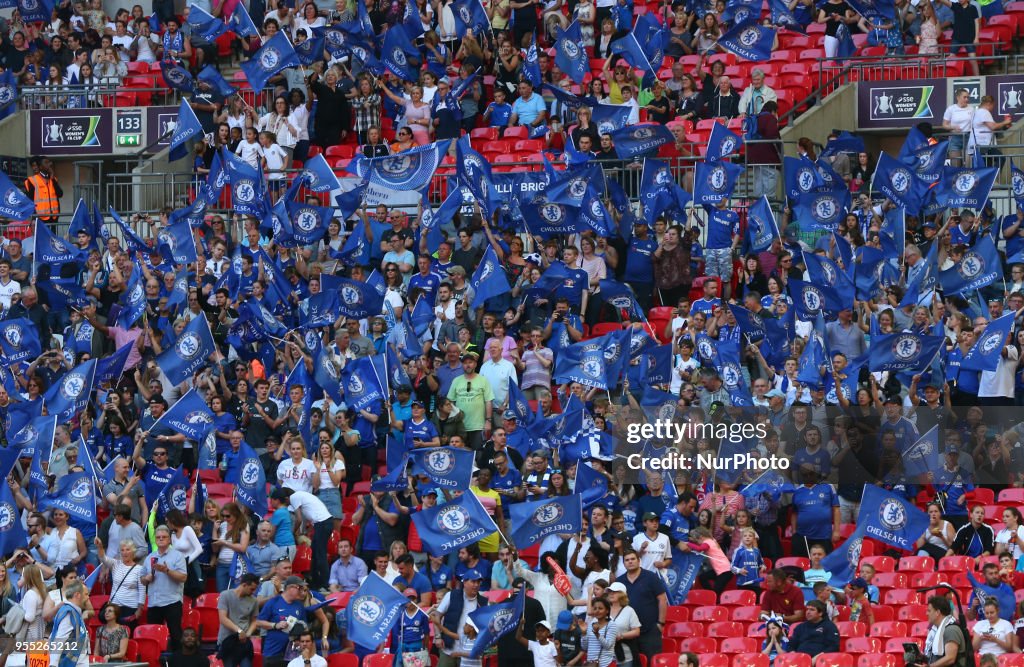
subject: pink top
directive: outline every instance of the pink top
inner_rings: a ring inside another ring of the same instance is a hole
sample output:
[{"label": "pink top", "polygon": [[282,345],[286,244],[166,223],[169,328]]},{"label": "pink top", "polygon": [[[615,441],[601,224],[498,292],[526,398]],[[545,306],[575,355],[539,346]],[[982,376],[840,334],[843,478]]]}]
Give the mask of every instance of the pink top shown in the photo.
[{"label": "pink top", "polygon": [[688,544],[692,550],[703,553],[708,559],[717,576],[731,570],[731,563],[717,542],[713,539],[709,539],[698,545],[688,541]]},{"label": "pink top", "polygon": [[429,132],[428,127],[418,123],[412,122],[422,120],[431,121],[431,108],[429,104],[423,104],[417,108],[411,100],[405,100],[405,118],[418,144],[423,145],[428,143]]},{"label": "pink top", "polygon": [[[115,343],[115,348],[118,349],[129,343],[135,343],[144,331],[140,328],[124,329],[117,326],[108,327],[109,336],[113,338]],[[136,345],[133,344],[129,352],[125,365],[125,370],[129,370],[134,368],[141,362],[141,355]]]}]

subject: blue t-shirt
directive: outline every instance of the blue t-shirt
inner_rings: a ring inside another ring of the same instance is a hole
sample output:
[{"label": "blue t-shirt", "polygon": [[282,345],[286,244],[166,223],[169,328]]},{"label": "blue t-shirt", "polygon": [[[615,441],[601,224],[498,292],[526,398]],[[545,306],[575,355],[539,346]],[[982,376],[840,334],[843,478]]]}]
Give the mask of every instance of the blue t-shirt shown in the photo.
[{"label": "blue t-shirt", "polygon": [[763,578],[760,574],[759,570],[764,564],[760,551],[756,548],[752,548],[740,547],[735,553],[732,562],[732,567],[736,570],[746,569],[748,574],[737,574],[736,586],[747,586],[757,584],[761,582]]},{"label": "blue t-shirt", "polygon": [[[301,600],[291,603],[286,602],[282,596],[277,596],[266,603],[261,610],[258,619],[275,624],[292,617],[304,622],[308,619],[305,606]],[[267,631],[262,642],[262,656],[271,657],[283,656],[289,643],[288,632],[274,629]]]},{"label": "blue t-shirt", "polygon": [[964,232],[959,225],[954,225],[949,228],[950,238],[950,245],[972,245],[974,241],[976,232],[972,230],[968,232]]},{"label": "blue t-shirt", "polygon": [[526,125],[534,122],[540,114],[546,111],[546,106],[542,97],[533,92],[528,100],[523,97],[516,99],[512,106],[512,112],[517,115],[517,120],[519,125]]},{"label": "blue t-shirt", "polygon": [[176,468],[168,467],[162,470],[158,468],[153,464],[147,463],[142,475],[145,488],[145,495],[147,499],[153,499],[157,498],[171,480],[176,472]]},{"label": "blue t-shirt", "polygon": [[404,422],[404,441],[406,449],[411,451],[414,447],[414,440],[430,441],[434,438],[439,436],[437,429],[431,421],[424,419],[421,423],[417,424],[411,418]]},{"label": "blue t-shirt", "polygon": [[[506,475],[501,475],[496,469],[493,473],[490,487],[497,490],[510,490],[518,488],[522,483],[522,476],[520,472],[510,466]],[[510,502],[503,498],[502,504],[503,514],[507,519],[510,515]]]},{"label": "blue t-shirt", "polygon": [[732,237],[739,234],[739,218],[737,212],[727,209],[721,209],[710,207],[705,207],[709,214],[708,221],[707,238],[704,247],[709,250],[730,248],[732,244]]},{"label": "blue t-shirt", "polygon": [[507,103],[503,103],[491,102],[486,109],[490,111],[490,127],[506,127],[512,113],[512,106]]},{"label": "blue t-shirt", "polygon": [[831,471],[831,457],[823,447],[819,447],[818,451],[812,454],[805,447],[801,447],[793,456],[792,467],[798,469],[805,465],[811,466],[817,473],[823,476],[828,476]]},{"label": "blue t-shirt", "polygon": [[977,395],[980,387],[980,372],[976,371],[961,369],[961,365],[964,355],[959,346],[958,346],[948,353],[946,365],[946,377],[947,381],[955,381],[957,389],[962,392]]},{"label": "blue t-shirt", "polygon": [[837,495],[829,484],[818,484],[809,488],[805,485],[798,488],[793,494],[793,505],[797,512],[797,520],[796,533],[811,539],[827,540],[831,538],[833,527],[832,521],[833,517],[832,507],[839,507],[839,500]]},{"label": "blue t-shirt", "polygon": [[489,590],[490,586],[490,577],[491,563],[481,558],[474,567],[469,566],[461,561],[456,564],[454,573],[456,578],[461,580],[467,577],[471,572],[480,578],[480,590]]},{"label": "blue t-shirt", "polygon": [[452,581],[453,577],[451,569],[446,565],[442,564],[436,571],[428,567],[427,570],[432,586],[434,590],[439,590],[447,586]]},{"label": "blue t-shirt", "polygon": [[273,512],[269,521],[276,529],[274,540],[275,545],[282,547],[293,546],[296,544],[294,540],[292,518],[290,513],[288,507],[280,507]]},{"label": "blue t-shirt", "polygon": [[583,292],[589,288],[589,276],[585,270],[568,268],[567,270],[568,274],[562,285],[555,289],[554,296],[556,300],[562,297],[567,298],[570,304],[577,306],[581,305]]},{"label": "blue t-shirt", "polygon": [[411,293],[414,288],[418,288],[422,290],[424,297],[427,298],[429,305],[434,306],[437,290],[441,282],[440,278],[435,273],[428,273],[426,277],[419,273],[415,273],[409,281],[408,290]]},{"label": "blue t-shirt", "polygon": [[626,270],[624,276],[625,282],[653,283],[653,265],[652,256],[658,245],[657,241],[651,238],[643,240],[634,237],[630,242],[626,257]]},{"label": "blue t-shirt", "polygon": [[1010,215],[1004,216],[1001,227],[1006,241],[1005,253],[1008,258],[1020,251],[1024,246],[1024,236],[1022,236],[1022,230],[1024,230],[1024,225],[1020,228],[1010,237],[1005,237],[1005,230],[1017,223],[1017,217],[1015,213]]},{"label": "blue t-shirt", "polygon": [[701,313],[709,317],[710,317],[714,309],[721,307],[721,298],[713,298],[709,300],[703,297],[696,300],[691,304],[690,314],[691,316],[697,313]]},{"label": "blue t-shirt", "polygon": [[394,584],[399,583],[406,587],[412,587],[420,595],[431,592],[432,588],[430,581],[422,574],[418,572],[414,572],[411,581],[407,581],[404,577],[398,576],[392,583]]},{"label": "blue t-shirt", "polygon": [[675,506],[662,513],[659,523],[669,529],[669,536],[673,543],[687,540],[690,531],[697,526],[697,516],[691,512],[690,516],[684,517]]},{"label": "blue t-shirt", "polygon": [[403,650],[419,650],[415,647],[422,647],[425,639],[429,634],[430,619],[422,609],[417,609],[412,618],[403,610],[393,628],[391,634],[391,644],[396,650],[400,643]]}]

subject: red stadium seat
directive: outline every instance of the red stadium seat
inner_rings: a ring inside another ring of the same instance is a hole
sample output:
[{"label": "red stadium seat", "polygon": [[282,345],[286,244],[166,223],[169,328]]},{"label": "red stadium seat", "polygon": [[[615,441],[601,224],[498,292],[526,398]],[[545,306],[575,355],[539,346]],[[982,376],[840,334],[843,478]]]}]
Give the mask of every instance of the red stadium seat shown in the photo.
[{"label": "red stadium seat", "polygon": [[902,658],[892,654],[879,653],[877,654],[863,654],[858,657],[857,667],[899,667],[902,663]]},{"label": "red stadium seat", "polygon": [[206,607],[216,609],[218,605],[220,592],[217,593],[204,593],[196,598],[195,608]]},{"label": "red stadium seat", "polygon": [[922,603],[921,594],[912,589],[893,589],[885,592],[882,598],[882,602],[887,605],[918,604]]},{"label": "red stadium seat", "polygon": [[933,572],[935,569],[935,562],[931,557],[925,556],[905,556],[899,559],[899,571],[922,572]]},{"label": "red stadium seat", "polygon": [[914,639],[927,637],[931,627],[929,621],[923,621],[921,622],[916,622],[911,625],[911,635]]},{"label": "red stadium seat", "polygon": [[167,625],[148,624],[144,624],[136,627],[133,633],[133,638],[137,640],[147,639],[155,641],[161,651],[166,650],[168,645],[169,635],[169,631]]},{"label": "red stadium seat", "polygon": [[881,589],[886,589],[907,588],[909,584],[909,578],[906,573],[894,572],[878,572],[871,582]]},{"label": "red stadium seat", "polygon": [[770,661],[768,655],[762,653],[752,652],[747,653],[734,656],[732,663],[733,667],[769,667]]},{"label": "red stadium seat", "polygon": [[884,646],[885,646],[884,652],[889,653],[898,653],[902,654],[903,650],[903,643],[915,643],[917,638],[911,637],[894,637],[886,639]]},{"label": "red stadium seat", "polygon": [[200,641],[206,643],[213,643],[217,641],[219,630],[219,612],[216,608],[204,607],[198,607],[193,610],[193,613],[198,615],[199,621],[199,625]]},{"label": "red stadium seat", "polygon": [[667,623],[680,622],[690,621],[690,612],[689,608],[682,606],[670,606],[667,608],[666,619]]},{"label": "red stadium seat", "polygon": [[1016,654],[1004,654],[998,656],[999,666],[1002,667],[1024,667],[1024,654],[1018,653]]},{"label": "red stadium seat", "polygon": [[872,637],[850,637],[845,640],[845,644],[843,650],[851,654],[874,653],[878,653],[882,651],[882,643],[878,638]]},{"label": "red stadium seat", "polygon": [[301,576],[310,570],[312,557],[312,549],[307,545],[298,545],[292,566],[293,571],[297,576]]},{"label": "red stadium seat", "polygon": [[836,625],[841,637],[845,637],[864,636],[867,630],[865,623],[854,621],[837,621]]},{"label": "red stadium seat", "polygon": [[338,653],[329,655],[327,661],[328,667],[359,667],[359,659],[354,653]]},{"label": "red stadium seat", "polygon": [[729,654],[752,653],[757,652],[760,647],[760,640],[750,637],[731,637],[722,640],[719,647],[719,652]]},{"label": "red stadium seat", "polygon": [[[812,667],[812,662],[811,655],[800,653],[785,653],[776,655],[774,667]],[[852,667],[851,664],[846,667]]]},{"label": "red stadium seat", "polygon": [[708,636],[717,638],[740,637],[744,636],[744,627],[739,623],[727,621],[717,622],[708,624],[706,628]]},{"label": "red stadium seat", "polygon": [[761,612],[760,607],[756,606],[747,606],[733,607],[730,620],[742,623],[751,623],[759,620]]},{"label": "red stadium seat", "polygon": [[161,656],[163,650],[155,639],[139,638],[134,640],[137,646],[136,654],[138,662],[148,663],[152,667],[161,665]]},{"label": "red stadium seat", "polygon": [[844,653],[824,653],[817,656],[814,663],[815,667],[854,667],[854,656]]},{"label": "red stadium seat", "polygon": [[529,138],[529,130],[524,126],[514,126],[506,129],[503,134],[504,139],[508,140],[515,139],[525,139]]},{"label": "red stadium seat", "polygon": [[968,556],[945,556],[939,562],[939,572],[953,572],[962,573],[974,570],[974,560]]},{"label": "red stadium seat", "polygon": [[720,599],[720,604],[726,606],[751,606],[757,603],[756,595],[753,591],[747,590],[731,590],[722,592]]},{"label": "red stadium seat", "polygon": [[898,621],[890,622],[875,622],[870,629],[870,636],[882,638],[901,637],[907,635],[908,628],[906,623]]},{"label": "red stadium seat", "polygon": [[394,663],[394,656],[390,654],[376,653],[366,656],[363,660],[363,667],[392,667]]},{"label": "red stadium seat", "polygon": [[705,654],[700,654],[698,655],[700,667],[730,667],[730,656],[719,653],[707,653]]},{"label": "red stadium seat", "polygon": [[862,565],[867,564],[873,566],[878,573],[890,573],[895,571],[896,567],[896,560],[888,556],[872,556],[861,558],[860,563]]},{"label": "red stadium seat", "polygon": [[803,570],[809,569],[810,563],[808,559],[804,557],[784,557],[779,559],[775,564],[776,568],[791,566],[797,567]]},{"label": "red stadium seat", "polygon": [[651,663],[650,667],[677,667],[678,663],[679,653],[673,652],[667,652],[665,653],[660,653],[655,655]]},{"label": "red stadium seat", "polygon": [[702,623],[686,622],[677,622],[669,624],[666,628],[665,636],[673,638],[683,638],[698,637],[704,634],[704,627]]},{"label": "red stadium seat", "polygon": [[690,637],[679,641],[678,645],[680,652],[706,653],[713,653],[718,651],[718,643],[716,639],[708,637]]},{"label": "red stadium seat", "polygon": [[691,615],[691,620],[698,622],[718,622],[728,620],[729,613],[725,607],[719,606],[705,606],[693,609]]},{"label": "red stadium seat", "polygon": [[[898,621],[913,622],[927,621],[927,605],[902,605],[897,611],[897,617]],[[917,583],[915,587],[919,586]],[[928,584],[923,585],[927,586]]]},{"label": "red stadium seat", "polygon": [[499,138],[499,131],[497,127],[485,127],[483,128],[474,128],[470,133],[471,139],[488,140],[495,140]]}]

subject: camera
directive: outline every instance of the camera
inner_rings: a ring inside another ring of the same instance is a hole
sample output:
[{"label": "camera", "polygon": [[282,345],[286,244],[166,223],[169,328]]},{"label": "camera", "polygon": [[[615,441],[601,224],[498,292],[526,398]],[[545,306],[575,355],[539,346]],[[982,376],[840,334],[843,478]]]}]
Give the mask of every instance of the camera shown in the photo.
[{"label": "camera", "polygon": [[916,667],[927,664],[927,659],[921,652],[919,646],[915,643],[903,643],[905,667]]}]

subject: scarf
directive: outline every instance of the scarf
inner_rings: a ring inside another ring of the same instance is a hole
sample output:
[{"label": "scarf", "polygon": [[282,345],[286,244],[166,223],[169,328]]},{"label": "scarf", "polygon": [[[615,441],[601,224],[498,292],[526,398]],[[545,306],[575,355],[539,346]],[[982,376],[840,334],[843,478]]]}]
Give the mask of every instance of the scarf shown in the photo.
[{"label": "scarf", "polygon": [[[74,667],[78,660],[79,656],[82,652],[88,652],[88,632],[80,610],[73,604],[68,603],[60,606],[53,622],[53,628],[50,635],[50,640],[55,641],[59,639],[64,639],[77,645],[77,650],[65,650],[60,655],[58,667]],[[58,637],[57,633],[63,621],[69,616],[73,627],[71,636],[62,638]]]},{"label": "scarf", "polygon": [[947,616],[941,621],[939,625],[931,628],[925,642],[926,652],[931,658],[944,656],[945,652],[945,645],[943,639],[944,632],[947,627],[952,624],[954,620],[952,616]]}]

